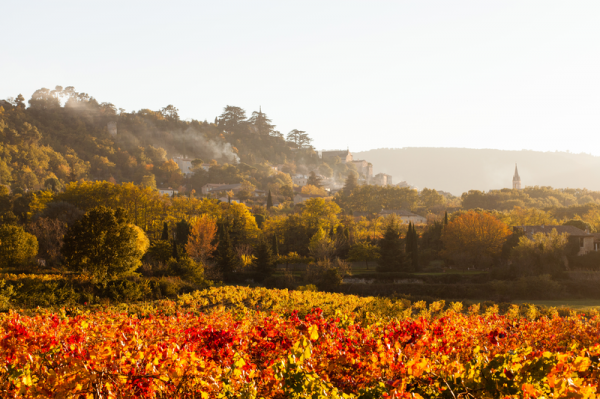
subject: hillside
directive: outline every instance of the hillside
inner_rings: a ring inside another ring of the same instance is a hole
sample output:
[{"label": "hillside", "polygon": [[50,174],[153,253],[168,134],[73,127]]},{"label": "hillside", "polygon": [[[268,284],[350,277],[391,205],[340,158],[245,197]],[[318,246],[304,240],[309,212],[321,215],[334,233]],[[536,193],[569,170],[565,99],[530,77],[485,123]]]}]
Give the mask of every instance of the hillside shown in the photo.
[{"label": "hillside", "polygon": [[469,190],[485,190],[506,188],[511,187],[515,163],[518,164],[519,172],[524,186],[550,186],[560,188],[586,188],[590,190],[600,190],[600,157],[584,154],[575,154],[563,152],[513,151],[486,149],[446,148],[400,148],[396,149],[379,149],[353,153],[355,159],[365,159],[373,164],[375,173],[386,173],[392,175],[394,184],[406,179],[409,184],[422,188],[426,187],[447,191],[457,196]]}]

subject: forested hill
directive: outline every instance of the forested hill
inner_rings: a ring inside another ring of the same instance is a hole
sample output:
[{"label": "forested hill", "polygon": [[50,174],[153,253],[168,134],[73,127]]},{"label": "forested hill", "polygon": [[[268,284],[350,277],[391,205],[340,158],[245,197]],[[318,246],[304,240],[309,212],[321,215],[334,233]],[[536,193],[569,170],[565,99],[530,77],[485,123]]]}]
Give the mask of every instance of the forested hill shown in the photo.
[{"label": "forested hill", "polygon": [[362,152],[353,152],[354,159],[365,159],[373,164],[375,173],[386,173],[392,175],[394,184],[406,179],[409,184],[422,188],[427,187],[450,192],[455,195],[459,195],[470,190],[483,190],[507,188],[511,187],[516,162],[524,186],[550,186],[558,188],[586,188],[590,190],[600,190],[600,157],[584,154],[575,154],[564,152],[510,151],[486,149],[446,148],[401,148],[399,149],[378,149]]},{"label": "forested hill", "polygon": [[[27,102],[21,95],[0,101],[0,184],[8,184],[14,189],[38,189],[51,186],[59,190],[69,182],[85,180],[102,180],[141,183],[145,178],[160,185],[178,187],[185,183],[198,190],[206,182],[236,183],[246,180],[255,185],[275,190],[280,186],[292,184],[289,176],[272,176],[270,165],[289,164],[289,170],[294,171],[297,164],[316,168],[317,155],[309,144],[311,140],[304,131],[294,130],[283,136],[260,109],[247,116],[244,109],[228,105],[214,121],[180,120],[176,107],[169,105],[157,111],[145,109],[129,113],[108,102],[101,103],[88,94],[76,92],[74,88],[57,86],[54,90],[38,89]],[[209,172],[198,171],[192,180],[185,182],[178,166],[171,158],[175,156],[183,156],[201,163],[220,165]]]}]

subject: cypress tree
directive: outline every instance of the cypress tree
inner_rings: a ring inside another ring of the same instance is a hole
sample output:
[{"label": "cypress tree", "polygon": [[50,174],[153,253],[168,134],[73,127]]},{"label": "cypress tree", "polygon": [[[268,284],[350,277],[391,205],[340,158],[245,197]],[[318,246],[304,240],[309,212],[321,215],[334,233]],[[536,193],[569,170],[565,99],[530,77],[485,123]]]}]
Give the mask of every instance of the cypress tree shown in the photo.
[{"label": "cypress tree", "polygon": [[387,272],[397,272],[401,271],[404,265],[404,254],[402,250],[402,242],[396,224],[392,222],[387,225],[383,238],[380,241],[380,252],[381,256],[378,260],[378,271]]},{"label": "cypress tree", "polygon": [[187,243],[191,227],[191,226],[186,220],[182,219],[181,221],[176,224],[176,240],[179,245],[185,246]]},{"label": "cypress tree", "polygon": [[408,229],[405,239],[405,250],[408,254],[409,253],[412,251],[412,224],[413,223],[409,222]]},{"label": "cypress tree", "polygon": [[168,226],[166,222],[163,222],[163,229],[161,237],[161,240],[168,240],[169,238],[169,231]]},{"label": "cypress tree", "polygon": [[178,251],[178,248],[176,240],[173,240],[172,243],[172,256],[175,260],[179,260],[180,258]]},{"label": "cypress tree", "polygon": [[222,274],[225,280],[232,274],[235,269],[237,262],[228,230],[221,224],[219,231],[219,241],[214,256],[217,268]]},{"label": "cypress tree", "polygon": [[272,199],[271,190],[269,189],[268,193],[266,206],[267,210],[270,210],[272,206],[273,208],[273,203]]},{"label": "cypress tree", "polygon": [[445,211],[444,222],[444,226],[448,225],[448,213],[449,212]]},{"label": "cypress tree", "polygon": [[411,252],[412,264],[414,271],[419,271],[420,269],[419,258],[418,237],[415,226],[413,225],[412,229]]},{"label": "cypress tree", "polygon": [[271,244],[272,250],[274,255],[277,256],[279,255],[278,245],[278,241],[277,236],[275,233],[272,237],[272,246]]}]

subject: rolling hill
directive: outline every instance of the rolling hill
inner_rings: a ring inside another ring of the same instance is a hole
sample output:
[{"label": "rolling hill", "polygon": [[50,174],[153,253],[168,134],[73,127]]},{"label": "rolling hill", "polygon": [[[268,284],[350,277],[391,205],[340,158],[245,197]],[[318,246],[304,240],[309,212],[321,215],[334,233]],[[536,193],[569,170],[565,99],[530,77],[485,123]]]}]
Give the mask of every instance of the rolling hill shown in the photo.
[{"label": "rolling hill", "polygon": [[480,190],[484,191],[512,187],[512,179],[516,162],[524,186],[551,186],[557,188],[586,188],[590,190],[600,190],[600,157],[587,154],[576,154],[565,152],[543,152],[526,150],[514,151],[487,149],[445,148],[432,148],[418,147],[390,149],[385,148],[353,153],[355,159],[365,159],[373,164],[374,173],[386,173],[392,175],[394,184],[404,180],[421,189],[426,187],[446,191],[458,196],[469,190]]}]

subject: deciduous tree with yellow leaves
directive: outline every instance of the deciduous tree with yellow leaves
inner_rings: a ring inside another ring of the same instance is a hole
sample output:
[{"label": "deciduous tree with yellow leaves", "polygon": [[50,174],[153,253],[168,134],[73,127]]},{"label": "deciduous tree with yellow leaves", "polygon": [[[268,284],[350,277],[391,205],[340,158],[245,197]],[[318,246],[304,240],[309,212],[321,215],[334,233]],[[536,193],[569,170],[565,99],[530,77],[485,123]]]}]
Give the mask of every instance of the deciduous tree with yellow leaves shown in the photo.
[{"label": "deciduous tree with yellow leaves", "polygon": [[510,234],[509,228],[502,222],[490,214],[485,212],[480,212],[470,211],[461,215],[450,221],[443,231],[442,236],[442,240],[444,244],[444,255],[455,262],[459,266],[480,268],[484,266],[488,266],[500,255],[504,242]]}]

